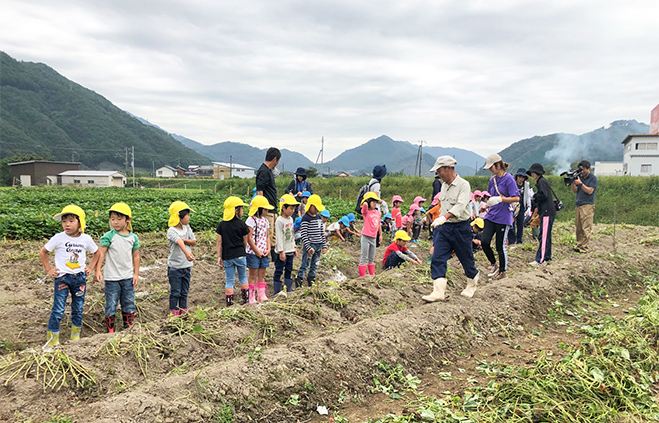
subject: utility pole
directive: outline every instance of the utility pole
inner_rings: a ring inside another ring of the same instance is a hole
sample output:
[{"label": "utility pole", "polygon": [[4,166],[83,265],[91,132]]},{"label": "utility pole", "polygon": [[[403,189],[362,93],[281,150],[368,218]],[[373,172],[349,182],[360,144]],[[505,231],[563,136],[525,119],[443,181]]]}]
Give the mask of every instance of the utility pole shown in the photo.
[{"label": "utility pole", "polygon": [[416,159],[415,166],[414,176],[421,176],[421,171],[423,159],[422,146],[425,141],[421,140],[419,142],[419,146]]},{"label": "utility pole", "polygon": [[[319,175],[322,176],[322,167],[324,159],[324,137],[321,137],[321,149],[315,163],[315,165],[319,172]],[[319,159],[321,164],[319,168],[318,165]]]},{"label": "utility pole", "polygon": [[232,176],[232,155],[230,155],[230,161],[229,165],[230,163],[229,170],[229,178],[233,177]]},{"label": "utility pole", "polygon": [[133,187],[134,189],[136,185],[135,184],[135,163],[134,146],[132,146],[132,157],[131,161],[132,171]]},{"label": "utility pole", "polygon": [[128,149],[126,146],[125,151],[125,155],[124,168],[125,172],[128,168]]}]

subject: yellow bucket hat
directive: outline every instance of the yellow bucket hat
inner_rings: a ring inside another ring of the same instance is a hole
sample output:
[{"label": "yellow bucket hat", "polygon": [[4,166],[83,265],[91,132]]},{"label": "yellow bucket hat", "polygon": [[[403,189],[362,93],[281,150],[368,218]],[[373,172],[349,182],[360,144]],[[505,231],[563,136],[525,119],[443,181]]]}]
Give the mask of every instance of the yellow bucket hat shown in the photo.
[{"label": "yellow bucket hat", "polygon": [[256,213],[259,208],[264,208],[270,210],[274,209],[275,208],[271,205],[270,205],[268,201],[265,197],[261,195],[257,195],[252,199],[250,209],[248,215],[252,216]]},{"label": "yellow bucket hat", "polygon": [[405,230],[397,230],[395,234],[394,241],[398,240],[398,239],[406,241],[410,241],[412,239],[411,238],[407,233]]},{"label": "yellow bucket hat", "polygon": [[309,198],[305,207],[305,214],[313,204],[316,208],[319,213],[326,209],[325,208],[322,203],[321,197],[316,194],[312,194]]},{"label": "yellow bucket hat", "polygon": [[78,216],[80,223],[80,231],[84,233],[86,226],[85,216],[86,217],[84,210],[78,206],[74,205],[68,205],[63,208],[61,212],[53,216],[53,219],[61,221],[62,216],[68,214],[72,214]]},{"label": "yellow bucket hat", "polygon": [[380,201],[380,200],[375,192],[367,192],[364,196],[362,201],[361,204],[362,204],[369,199],[374,199],[378,201]]},{"label": "yellow bucket hat", "polygon": [[168,227],[176,226],[180,223],[179,212],[187,209],[191,212],[195,211],[189,207],[185,202],[179,201],[174,201],[169,208],[170,217],[168,223]]},{"label": "yellow bucket hat", "polygon": [[[108,211],[109,212],[113,211],[124,215],[130,217],[128,218],[132,218],[132,215],[130,207],[125,203],[121,202],[118,202],[113,205]],[[132,232],[132,226],[130,220],[127,224],[127,229]]]},{"label": "yellow bucket hat", "polygon": [[477,226],[480,230],[484,229],[484,220],[481,218],[476,218],[475,220],[471,222],[471,226]]},{"label": "yellow bucket hat", "polygon": [[225,200],[223,205],[224,209],[223,220],[227,221],[232,220],[235,216],[235,211],[237,207],[248,207],[249,205],[245,203],[238,197],[234,196],[230,196]]},{"label": "yellow bucket hat", "polygon": [[299,205],[300,203],[296,200],[294,196],[290,194],[285,194],[281,197],[280,202],[280,215],[283,205]]}]

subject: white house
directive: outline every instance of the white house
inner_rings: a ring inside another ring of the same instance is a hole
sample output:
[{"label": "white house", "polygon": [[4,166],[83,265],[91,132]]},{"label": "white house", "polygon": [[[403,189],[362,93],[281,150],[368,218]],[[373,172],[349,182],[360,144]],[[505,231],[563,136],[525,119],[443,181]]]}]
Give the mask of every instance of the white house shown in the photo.
[{"label": "white house", "polygon": [[213,162],[213,178],[218,179],[223,179],[233,177],[237,177],[245,179],[253,178],[255,175],[255,168],[235,163]]},{"label": "white house", "polygon": [[69,170],[61,173],[57,175],[57,185],[74,185],[100,187],[124,187],[126,183],[126,177],[123,173],[116,171],[104,171],[82,170]]},{"label": "white house", "polygon": [[659,175],[659,134],[637,134],[635,135],[629,135],[622,141],[624,153],[623,154],[623,175],[641,176]]},{"label": "white house", "polygon": [[156,169],[156,173],[155,175],[156,177],[165,178],[173,178],[179,176],[179,172],[173,167],[166,165]]},{"label": "white house", "polygon": [[623,175],[623,162],[601,161],[596,161],[594,164],[594,174],[599,177],[600,176],[619,176]]}]

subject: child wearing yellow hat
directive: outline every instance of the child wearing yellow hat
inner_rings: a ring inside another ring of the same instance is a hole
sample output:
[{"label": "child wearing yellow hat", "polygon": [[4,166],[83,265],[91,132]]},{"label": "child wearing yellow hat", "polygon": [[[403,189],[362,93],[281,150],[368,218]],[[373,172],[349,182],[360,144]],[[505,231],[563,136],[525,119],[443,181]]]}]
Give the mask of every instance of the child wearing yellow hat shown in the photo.
[{"label": "child wearing yellow hat", "polygon": [[[95,267],[99,256],[98,247],[90,236],[84,233],[86,225],[85,220],[85,213],[80,207],[73,205],[68,205],[59,213],[52,218],[61,221],[63,230],[52,237],[39,252],[40,259],[48,275],[54,279],[54,289],[53,304],[47,331],[47,342],[42,348],[47,351],[59,344],[60,321],[63,316],[69,291],[71,294],[71,318],[72,326],[70,339],[74,341],[79,339],[82,325],[83,309],[86,290],[86,276],[90,274]],[[48,253],[55,250],[54,267],[49,264],[48,254]],[[93,255],[90,265],[86,267],[86,251],[90,251]]]},{"label": "child wearing yellow hat", "polygon": [[245,223],[240,219],[243,215],[243,207],[248,205],[244,203],[241,199],[235,196],[229,196],[224,203],[224,209],[223,220],[218,225],[216,229],[217,237],[216,249],[218,258],[218,266],[225,268],[225,286],[226,306],[229,307],[234,304],[234,289],[236,273],[238,274],[242,298],[242,304],[248,303],[248,282],[246,270],[246,252],[247,238],[249,235],[249,229]]},{"label": "child wearing yellow hat", "polygon": [[281,277],[284,276],[284,284],[287,292],[291,292],[293,283],[291,275],[293,270],[293,263],[294,257],[297,257],[297,250],[295,246],[293,213],[295,213],[296,207],[300,204],[292,194],[284,194],[280,200],[280,213],[275,222],[275,270],[273,280],[273,290],[275,295],[282,290],[282,284]]},{"label": "child wearing yellow hat", "polygon": [[[110,225],[111,229],[102,236],[100,240],[99,258],[96,268],[95,280],[100,281],[104,279],[105,285],[104,291],[105,295],[105,325],[108,333],[115,333],[115,315],[120,301],[124,329],[132,327],[136,309],[134,288],[138,285],[140,260],[139,247],[139,239],[132,231],[132,213],[130,207],[122,202],[114,204],[109,210]],[[105,260],[104,275],[101,275],[101,266]]]},{"label": "child wearing yellow hat", "polygon": [[327,253],[327,246],[323,223],[320,214],[325,208],[319,195],[313,194],[309,198],[305,207],[305,213],[300,224],[301,239],[303,244],[303,250],[302,261],[296,279],[296,286],[300,287],[304,278],[305,273],[309,270],[307,278],[308,287],[314,283],[321,254]]},{"label": "child wearing yellow hat", "polygon": [[263,195],[257,195],[252,199],[248,216],[246,223],[250,230],[250,234],[247,239],[248,244],[246,247],[246,261],[248,270],[249,292],[249,302],[254,303],[258,301],[264,301],[268,299],[266,295],[267,287],[265,279],[265,273],[270,263],[269,256],[271,249],[270,224],[268,218],[268,211],[275,209]]},{"label": "child wearing yellow hat", "polygon": [[383,265],[385,269],[391,269],[395,267],[399,267],[403,262],[410,262],[416,264],[421,264],[421,260],[411,251],[405,245],[412,239],[405,230],[399,230],[395,233],[393,242],[385,251],[383,261]]},{"label": "child wearing yellow hat", "polygon": [[185,203],[181,201],[174,201],[169,208],[170,217],[168,223],[169,228],[167,232],[167,236],[170,252],[168,258],[168,277],[170,285],[169,308],[171,315],[176,316],[187,313],[188,309],[187,301],[191,279],[191,269],[194,259],[191,249],[192,246],[196,245],[196,238],[189,224],[191,218],[190,213],[194,211]]}]

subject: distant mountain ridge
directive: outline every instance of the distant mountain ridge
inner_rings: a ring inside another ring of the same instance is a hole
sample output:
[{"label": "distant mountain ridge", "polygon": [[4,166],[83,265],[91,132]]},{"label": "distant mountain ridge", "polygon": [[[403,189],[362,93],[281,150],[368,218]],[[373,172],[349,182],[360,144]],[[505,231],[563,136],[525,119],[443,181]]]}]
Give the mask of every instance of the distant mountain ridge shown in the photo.
[{"label": "distant mountain ridge", "polygon": [[622,141],[630,134],[649,134],[649,125],[632,120],[619,120],[613,122],[609,125],[581,135],[558,133],[524,139],[516,142],[499,153],[504,160],[510,163],[513,172],[520,167],[528,168],[533,163],[541,163],[544,167],[553,166],[557,172],[567,170],[574,161],[585,159],[593,164],[597,161],[623,161]]},{"label": "distant mountain ridge", "polygon": [[[222,142],[211,145],[205,145],[180,135],[174,134],[170,134],[176,139],[184,145],[190,148],[213,161],[228,163],[230,161],[258,169],[264,161],[267,148],[262,149],[241,143],[229,141]],[[300,153],[285,149],[280,149],[282,153],[279,169],[293,172],[299,167],[308,167],[313,166],[313,162]]]},{"label": "distant mountain ridge", "polygon": [[[345,151],[334,159],[326,163],[324,167],[329,167],[332,171],[341,170],[356,174],[365,173],[371,173],[374,166],[386,164],[388,172],[403,172],[410,175],[414,174],[418,150],[418,146],[406,141],[396,141],[385,135],[382,135],[359,146]],[[433,166],[437,156],[448,155],[455,157],[458,162],[456,169],[461,175],[473,175],[476,169],[471,164],[484,162],[485,158],[471,151],[458,148],[450,148],[431,146],[424,146],[422,152],[421,175],[430,177],[429,169]]]},{"label": "distant mountain ridge", "polygon": [[[52,157],[56,160],[79,161],[90,168],[123,169],[126,161],[126,149],[135,148],[135,167],[149,169],[166,164],[205,164],[210,162],[207,158],[188,148],[162,131],[144,125],[100,95],[69,80],[45,64],[19,61],[0,51],[0,96],[2,100],[0,111],[0,159],[24,153],[28,154],[35,153]],[[132,159],[128,153],[128,164]]]}]

